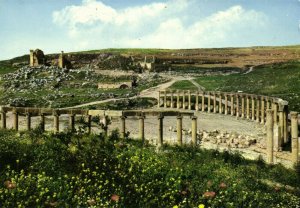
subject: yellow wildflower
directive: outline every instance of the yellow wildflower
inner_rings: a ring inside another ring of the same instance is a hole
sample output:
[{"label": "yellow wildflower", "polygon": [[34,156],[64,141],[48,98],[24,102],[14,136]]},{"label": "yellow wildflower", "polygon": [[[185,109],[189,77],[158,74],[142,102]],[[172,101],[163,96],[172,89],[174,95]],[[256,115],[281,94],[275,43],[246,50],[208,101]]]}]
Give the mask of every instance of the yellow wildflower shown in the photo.
[{"label": "yellow wildflower", "polygon": [[205,208],[205,205],[203,204],[201,204],[197,207],[200,208]]}]

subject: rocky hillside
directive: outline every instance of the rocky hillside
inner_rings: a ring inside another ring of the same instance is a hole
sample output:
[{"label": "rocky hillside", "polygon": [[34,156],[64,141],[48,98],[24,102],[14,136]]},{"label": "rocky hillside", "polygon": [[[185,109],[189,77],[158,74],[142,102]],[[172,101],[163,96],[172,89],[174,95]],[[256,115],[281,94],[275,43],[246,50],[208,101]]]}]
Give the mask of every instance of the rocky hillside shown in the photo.
[{"label": "rocky hillside", "polygon": [[[240,69],[242,70],[247,69],[251,66],[255,66],[264,64],[284,62],[292,60],[296,60],[300,59],[300,45],[297,46],[271,47],[230,48],[206,49],[185,49],[177,50],[155,49],[111,49],[77,52],[66,53],[65,57],[71,64],[74,69],[85,67],[98,70],[106,69],[107,70],[128,70],[141,71],[141,69],[137,66],[146,59],[147,62],[151,62],[154,58],[154,63],[160,67],[156,67],[161,71],[168,70],[196,70],[221,69],[219,68],[234,69],[232,70]],[[0,70],[3,70],[1,66],[5,63],[8,67],[18,67],[30,64],[29,63],[29,55],[26,55],[14,58],[10,60],[0,62]],[[50,66],[58,66],[58,54],[45,54],[46,64]]]}]

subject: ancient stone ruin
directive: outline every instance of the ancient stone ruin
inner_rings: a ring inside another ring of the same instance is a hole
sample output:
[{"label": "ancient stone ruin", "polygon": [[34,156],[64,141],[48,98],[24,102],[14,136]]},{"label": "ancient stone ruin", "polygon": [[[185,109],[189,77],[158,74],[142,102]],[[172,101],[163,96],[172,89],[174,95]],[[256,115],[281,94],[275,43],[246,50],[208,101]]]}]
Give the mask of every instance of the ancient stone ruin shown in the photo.
[{"label": "ancient stone ruin", "polygon": [[61,68],[65,68],[70,69],[72,67],[70,62],[66,57],[63,50],[62,52],[61,50],[61,54],[59,55],[58,62],[58,67]]},{"label": "ancient stone ruin", "polygon": [[139,62],[139,64],[141,68],[146,70],[153,71],[155,70],[155,64],[156,60],[155,56],[152,56],[152,58],[150,58],[146,56],[145,55],[144,61]]},{"label": "ancient stone ruin", "polygon": [[38,67],[36,66],[44,65],[45,63],[45,57],[43,51],[39,49],[35,49],[37,50],[30,50],[30,66],[33,67]]},{"label": "ancient stone ruin", "polygon": [[47,63],[46,60],[46,58],[43,51],[39,49],[35,49],[37,50],[30,50],[30,62],[29,66],[32,67],[38,67],[44,65],[56,65],[60,68],[64,68],[68,69],[72,68],[71,62],[69,61],[64,53],[64,51],[61,51],[61,53],[58,58],[57,61],[51,63]]},{"label": "ancient stone ruin", "polygon": [[113,83],[98,83],[98,89],[122,89],[131,88],[133,87],[133,83],[131,82],[117,82]]}]

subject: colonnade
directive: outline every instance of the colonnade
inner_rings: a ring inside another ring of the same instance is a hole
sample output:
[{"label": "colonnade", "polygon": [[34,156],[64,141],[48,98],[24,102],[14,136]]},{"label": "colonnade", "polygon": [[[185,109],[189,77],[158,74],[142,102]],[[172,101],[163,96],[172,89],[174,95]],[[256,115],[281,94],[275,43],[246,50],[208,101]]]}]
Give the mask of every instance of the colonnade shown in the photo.
[{"label": "colonnade", "polygon": [[[276,140],[274,140],[274,122],[275,122],[274,118],[275,110],[273,109],[268,109],[266,113],[267,115],[267,121],[266,125],[267,135],[267,162],[272,163],[274,162],[274,151],[277,151]],[[296,112],[292,112],[290,113],[291,117],[291,158],[292,162],[296,164],[297,163],[299,162],[299,141],[298,134],[299,136],[298,123],[298,113]]]},{"label": "colonnade", "polygon": [[[274,151],[281,151],[284,144],[289,142],[289,132],[292,136],[292,132],[294,128],[294,136],[299,133],[295,131],[296,127],[293,128],[291,123],[291,128],[290,133],[288,126],[288,102],[279,98],[243,93],[222,92],[206,91],[207,92],[199,91],[193,92],[189,90],[179,90],[175,91],[169,90],[159,91],[158,100],[158,108],[174,108],[180,110],[185,110],[200,111],[210,113],[216,113],[233,116],[240,119],[246,119],[254,121],[263,125],[265,125],[268,117],[267,113],[272,109],[273,122],[272,120],[273,144],[272,144]],[[291,121],[293,116],[291,112]],[[291,136],[291,142],[293,137]]]},{"label": "colonnade", "polygon": [[145,121],[146,117],[151,116],[156,116],[158,120],[157,126],[158,126],[157,130],[158,134],[157,139],[157,144],[158,148],[162,148],[164,141],[163,135],[164,119],[166,116],[177,117],[177,144],[182,146],[182,120],[184,116],[188,116],[191,118],[192,134],[192,145],[197,145],[197,118],[194,113],[188,112],[172,111],[168,110],[164,111],[137,111],[133,110],[123,111],[115,111],[93,110],[69,110],[49,109],[23,108],[1,107],[0,111],[1,115],[1,128],[6,130],[7,113],[11,112],[13,115],[13,129],[19,131],[19,117],[21,116],[26,117],[26,130],[31,130],[31,118],[39,116],[40,118],[39,126],[43,132],[45,129],[45,116],[53,116],[53,127],[52,131],[56,133],[60,132],[60,116],[64,115],[68,116],[69,122],[68,130],[72,132],[76,131],[75,124],[76,126],[76,116],[80,116],[84,117],[86,123],[88,128],[87,133],[91,133],[91,124],[93,116],[98,116],[101,118],[104,132],[106,136],[108,129],[107,120],[109,117],[114,118],[119,118],[121,123],[120,128],[120,136],[123,140],[126,136],[126,119],[129,117],[137,117],[138,119],[139,138],[144,144],[145,138]]}]

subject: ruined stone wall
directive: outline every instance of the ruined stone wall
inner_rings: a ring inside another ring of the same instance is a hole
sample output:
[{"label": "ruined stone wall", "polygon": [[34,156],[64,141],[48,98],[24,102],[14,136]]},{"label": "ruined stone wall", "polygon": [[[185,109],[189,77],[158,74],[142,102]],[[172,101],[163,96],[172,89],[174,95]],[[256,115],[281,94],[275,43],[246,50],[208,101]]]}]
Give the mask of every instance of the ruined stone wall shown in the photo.
[{"label": "ruined stone wall", "polygon": [[117,89],[132,88],[133,86],[132,87],[132,82],[120,82],[116,83],[98,83],[98,89]]},{"label": "ruined stone wall", "polygon": [[35,49],[37,50],[30,50],[30,66],[35,67],[42,65],[46,64],[45,63],[45,57],[43,51],[39,49]]}]

